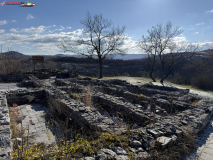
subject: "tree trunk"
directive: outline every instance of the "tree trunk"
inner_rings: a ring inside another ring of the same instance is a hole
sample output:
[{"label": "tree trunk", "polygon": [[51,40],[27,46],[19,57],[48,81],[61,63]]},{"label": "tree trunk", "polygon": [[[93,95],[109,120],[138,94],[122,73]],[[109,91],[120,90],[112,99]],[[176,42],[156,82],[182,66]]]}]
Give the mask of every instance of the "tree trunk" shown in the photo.
[{"label": "tree trunk", "polygon": [[165,63],[163,62],[160,63],[162,64],[161,71],[161,81],[159,82],[163,83],[164,77],[164,67]]},{"label": "tree trunk", "polygon": [[99,63],[100,67],[99,65],[100,69],[100,73],[99,77],[100,79],[103,78],[102,69],[102,60],[100,60]]},{"label": "tree trunk", "polygon": [[152,63],[152,64],[151,68],[149,64],[150,62],[150,56],[148,60],[148,65],[151,70],[149,74],[150,78],[154,81],[152,82],[156,82],[156,81],[152,75],[154,69],[155,61],[155,55]]},{"label": "tree trunk", "polygon": [[165,78],[161,78],[160,82],[162,85]]},{"label": "tree trunk", "polygon": [[169,67],[169,70],[167,74],[165,75],[167,76],[161,77],[160,83],[161,82],[162,85],[163,83],[163,81],[169,76],[172,71],[174,67],[171,69]]},{"label": "tree trunk", "polygon": [[150,78],[154,81],[152,82],[156,82],[156,81],[152,75],[153,71],[152,70],[149,74]]}]

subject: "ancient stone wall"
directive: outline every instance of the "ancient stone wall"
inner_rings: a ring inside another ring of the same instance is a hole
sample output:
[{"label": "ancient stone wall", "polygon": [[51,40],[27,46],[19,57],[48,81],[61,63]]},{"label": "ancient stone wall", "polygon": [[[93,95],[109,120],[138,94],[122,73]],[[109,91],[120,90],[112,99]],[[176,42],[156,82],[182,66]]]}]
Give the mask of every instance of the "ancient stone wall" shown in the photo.
[{"label": "ancient stone wall", "polygon": [[[160,144],[162,149],[165,149],[169,144],[174,143],[185,132],[191,131],[197,134],[202,131],[209,121],[210,118],[213,114],[213,101],[209,98],[197,96],[189,93],[189,90],[185,90],[156,87],[148,85],[135,86],[120,80],[99,81],[99,80],[56,79],[57,87],[46,87],[41,80],[31,75],[30,80],[37,89],[14,90],[0,95],[1,123],[3,127],[0,137],[2,137],[0,144],[3,149],[0,153],[1,157],[8,157],[11,150],[10,136],[9,115],[7,103],[10,107],[15,103],[19,105],[31,103],[42,103],[46,106],[52,107],[60,113],[73,120],[78,125],[82,127],[87,131],[93,132],[98,131],[104,131],[112,133],[123,133],[128,129],[118,126],[114,119],[114,115],[119,114],[118,118],[123,117],[123,123],[130,125],[133,132],[137,132],[133,139],[130,140],[130,146],[134,148],[137,141],[142,150],[148,152],[154,148],[157,142]],[[72,99],[71,92],[78,93],[86,93],[89,89],[92,96],[91,100],[92,100],[94,106],[88,106],[81,101]],[[199,101],[197,104],[193,105],[187,102],[193,100]],[[144,94],[140,97],[139,99],[139,94]]]},{"label": "ancient stone wall", "polygon": [[0,127],[0,149],[1,147],[0,154],[0,159],[4,160],[11,159],[10,157],[11,155],[11,146],[12,148],[11,141],[11,135],[10,124],[9,111],[8,109],[6,95],[4,94],[0,94]]},{"label": "ancient stone wall", "polygon": [[26,75],[22,75],[10,74],[0,74],[0,82],[6,83],[15,82],[20,82],[24,80],[25,79],[27,79],[27,76]]}]

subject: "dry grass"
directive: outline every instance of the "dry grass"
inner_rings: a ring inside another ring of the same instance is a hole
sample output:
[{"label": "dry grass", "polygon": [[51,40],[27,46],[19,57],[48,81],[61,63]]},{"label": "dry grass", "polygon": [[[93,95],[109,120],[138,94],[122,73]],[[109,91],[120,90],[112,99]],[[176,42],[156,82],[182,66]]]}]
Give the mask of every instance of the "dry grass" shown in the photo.
[{"label": "dry grass", "polygon": [[88,106],[89,107],[93,107],[92,97],[92,93],[90,87],[88,86],[86,91],[87,92],[83,93],[82,100],[82,102]]},{"label": "dry grass", "polygon": [[183,134],[182,138],[178,139],[175,144],[172,144],[167,147],[167,149],[162,152],[160,151],[160,147],[156,146],[157,151],[155,154],[151,154],[151,155],[148,160],[179,160],[181,157],[190,153],[192,149],[194,149],[196,146],[195,137],[196,136],[191,133],[192,132],[188,132]]},{"label": "dry grass", "polygon": [[0,62],[0,66],[1,70],[0,69],[0,74],[16,74],[20,73],[18,74],[22,73],[22,72],[24,68],[23,64],[20,59],[16,58],[13,58],[9,56],[6,56],[2,55],[1,58]]}]

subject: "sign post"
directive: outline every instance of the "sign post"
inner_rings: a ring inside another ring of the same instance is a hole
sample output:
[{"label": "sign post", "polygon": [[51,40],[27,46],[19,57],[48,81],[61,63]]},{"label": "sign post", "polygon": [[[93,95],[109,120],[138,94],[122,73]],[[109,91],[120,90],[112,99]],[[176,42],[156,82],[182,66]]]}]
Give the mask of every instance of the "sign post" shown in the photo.
[{"label": "sign post", "polygon": [[34,66],[34,72],[35,70],[35,64],[38,63],[42,63],[42,70],[43,68],[44,56],[32,56],[32,58]]}]

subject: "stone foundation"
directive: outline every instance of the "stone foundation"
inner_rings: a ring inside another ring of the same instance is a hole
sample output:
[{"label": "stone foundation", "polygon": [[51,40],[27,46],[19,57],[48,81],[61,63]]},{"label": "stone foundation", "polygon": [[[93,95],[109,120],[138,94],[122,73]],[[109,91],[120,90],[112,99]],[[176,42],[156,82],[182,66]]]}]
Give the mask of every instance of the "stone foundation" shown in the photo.
[{"label": "stone foundation", "polygon": [[[55,105],[51,106],[60,113],[71,119],[78,125],[82,127],[88,132],[103,131],[113,133],[125,133],[127,130],[118,126],[112,117],[118,113],[120,114],[118,118],[124,117],[123,119],[123,123],[129,123],[133,133],[137,133],[128,145],[133,148],[139,145],[141,146],[144,154],[149,153],[157,143],[161,145],[162,150],[166,148],[168,144],[172,144],[181,137],[184,132],[192,131],[196,134],[202,131],[209,121],[213,113],[213,101],[209,98],[202,97],[189,93],[189,90],[183,90],[172,88],[147,85],[135,86],[124,81],[116,80],[103,81],[95,80],[78,80],[73,78],[66,80],[60,79],[56,79],[55,83],[59,86],[55,87],[46,87],[42,81],[32,75],[28,77],[31,80],[22,83],[23,86],[28,84],[28,87],[37,87],[35,88],[11,91],[7,93],[1,93],[0,97],[1,121],[1,140],[0,144],[3,149],[0,153],[0,157],[10,158],[11,145],[10,138],[11,136],[9,114],[8,109],[8,105],[11,106],[15,103],[19,105],[35,103],[42,103],[46,106],[51,103]],[[88,89],[92,96],[93,107],[88,106],[79,100],[72,99],[70,92],[77,93],[87,93]],[[186,102],[194,100],[200,101],[195,106]],[[139,94],[143,94],[140,99],[138,96]],[[103,109],[107,114],[102,114]]]}]

